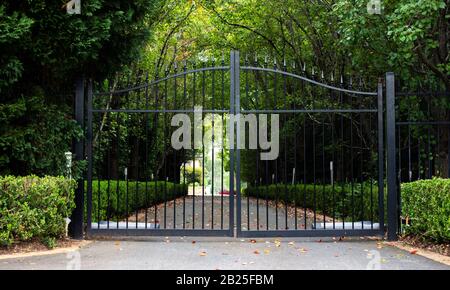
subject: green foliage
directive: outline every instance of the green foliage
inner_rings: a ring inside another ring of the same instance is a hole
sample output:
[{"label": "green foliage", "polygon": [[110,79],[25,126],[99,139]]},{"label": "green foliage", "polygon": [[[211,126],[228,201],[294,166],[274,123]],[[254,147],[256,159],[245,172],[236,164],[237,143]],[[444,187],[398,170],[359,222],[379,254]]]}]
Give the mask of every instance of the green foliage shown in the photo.
[{"label": "green foliage", "polygon": [[142,44],[149,37],[152,25],[158,16],[162,0],[148,0],[134,1],[114,0],[110,1],[102,0],[82,0],[82,15],[68,15],[62,7],[67,1],[55,0],[38,0],[36,1],[3,1],[0,5],[0,77],[0,93],[7,92],[10,98],[15,98],[21,93],[26,93],[27,88],[39,85],[47,91],[65,91],[71,87],[76,76],[83,73],[90,77],[102,77],[115,71],[136,59]]},{"label": "green foliage", "polygon": [[120,181],[103,181],[93,180],[92,203],[92,217],[93,221],[106,221],[109,217],[111,221],[125,218],[136,210],[147,208],[165,201],[173,200],[182,196],[187,195],[187,185],[173,183],[164,181],[150,182]]},{"label": "green foliage", "polygon": [[2,125],[0,128],[0,174],[26,175],[31,172],[40,176],[51,174],[52,175],[65,175],[66,161],[64,153],[70,151],[73,138],[79,138],[83,135],[81,130],[74,120],[70,120],[70,115],[66,113],[67,108],[59,108],[55,105],[50,105],[45,102],[43,96],[39,94],[29,98],[20,98],[16,102],[0,104],[0,122]]},{"label": "green foliage", "polygon": [[181,60],[194,57],[201,61],[213,59],[219,60],[223,52],[227,53],[232,49],[239,49],[242,53],[257,54],[261,57],[266,55],[272,58],[294,60],[298,67],[304,63],[309,66],[314,65],[328,76],[332,73],[356,74],[370,78],[370,84],[376,84],[377,78],[382,76],[388,71],[393,71],[411,86],[416,85],[420,82],[433,82],[438,79],[450,87],[448,78],[450,63],[448,44],[448,8],[445,0],[390,0],[381,1],[383,8],[381,15],[370,15],[367,10],[367,1],[342,0],[328,1],[299,1],[295,0],[275,1],[271,0],[209,1],[174,1],[167,2],[167,11],[171,11],[155,27],[155,37],[148,44],[143,62],[148,67],[157,63],[156,71],[161,71],[164,63],[169,65],[175,60]]},{"label": "green foliage", "polygon": [[371,15],[366,12],[366,1],[339,0],[333,7],[332,16],[339,19],[336,27],[340,36],[338,41],[349,53],[352,65],[361,69],[377,71],[381,73],[385,70],[391,70],[404,79],[410,88],[420,82],[424,82],[423,76],[430,77],[425,82],[433,83],[432,75],[445,83],[448,89],[450,84],[448,78],[450,61],[448,57],[448,37],[444,31],[448,31],[448,14],[445,0],[402,0],[382,1],[384,8],[381,15]]},{"label": "green foliage", "polygon": [[46,177],[40,178],[36,176],[19,177],[9,176],[0,177],[0,245],[7,246],[15,242],[28,241],[32,239],[39,239],[50,247],[54,245],[55,238],[61,237],[65,232],[66,223],[65,218],[69,217],[74,207],[74,193],[76,186],[76,182],[62,177]]},{"label": "green foliage", "polygon": [[405,230],[406,234],[414,234],[438,242],[450,242],[450,179],[435,178],[431,180],[422,180],[410,183],[406,183],[402,184],[401,192],[402,200],[402,215],[409,220],[410,224],[405,226]]},{"label": "green foliage", "polygon": [[14,54],[13,49],[24,44],[23,39],[30,36],[30,31],[33,21],[21,13],[14,12],[8,15],[5,10],[5,6],[0,5],[0,48],[2,52],[0,56],[0,94],[8,86],[18,81],[23,71],[23,65],[18,57],[20,56]]},{"label": "green foliage", "polygon": [[365,184],[354,184],[352,189],[352,184],[330,186],[332,185],[325,185],[301,184],[295,185],[273,184],[268,186],[250,187],[244,190],[244,195],[271,200],[277,200],[283,204],[286,200],[288,204],[295,205],[311,209],[316,209],[317,212],[332,216],[334,212],[337,219],[351,219],[353,215],[355,221],[368,220],[379,221],[378,206],[378,188],[376,184],[363,183]]}]

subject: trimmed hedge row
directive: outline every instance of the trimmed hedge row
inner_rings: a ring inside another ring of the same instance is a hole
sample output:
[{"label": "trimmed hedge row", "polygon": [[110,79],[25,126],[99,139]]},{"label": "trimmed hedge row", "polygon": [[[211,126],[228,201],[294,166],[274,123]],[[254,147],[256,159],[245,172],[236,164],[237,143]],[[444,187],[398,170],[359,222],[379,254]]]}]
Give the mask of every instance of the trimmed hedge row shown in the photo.
[{"label": "trimmed hedge row", "polygon": [[184,196],[188,194],[188,189],[187,185],[161,181],[143,182],[128,181],[128,209],[127,206],[127,181],[121,181],[118,182],[113,180],[109,181],[101,180],[103,181],[94,180],[92,192],[92,219],[94,222],[99,221],[106,221],[108,217],[112,220],[117,219],[122,219],[136,210],[147,208],[160,203]]},{"label": "trimmed hedge row", "polygon": [[418,235],[437,242],[450,242],[450,179],[435,178],[431,180],[422,180],[410,183],[402,184],[401,190],[402,202],[402,211],[403,217],[410,221],[405,227],[405,234],[411,234]]},{"label": "trimmed hedge row", "polygon": [[74,207],[74,194],[77,183],[73,180],[69,180],[62,177],[45,177],[41,178],[36,176],[19,177],[9,176],[0,177],[0,244],[4,246],[8,246],[15,242],[28,241],[32,239],[38,239],[49,247],[55,246],[55,239],[64,235],[66,225],[65,218],[69,217]]},{"label": "trimmed hedge row", "polygon": [[290,185],[278,184],[266,186],[250,187],[244,190],[244,195],[266,199],[273,200],[277,200],[284,203],[286,199],[288,204],[305,207],[311,209],[315,208],[317,212],[324,213],[329,216],[333,216],[333,210],[337,218],[347,219],[354,216],[355,220],[371,220],[378,221],[378,186],[374,182],[372,186],[368,183],[361,184],[354,184],[353,189],[353,195],[351,184],[330,186],[332,185],[320,185],[306,184]]}]

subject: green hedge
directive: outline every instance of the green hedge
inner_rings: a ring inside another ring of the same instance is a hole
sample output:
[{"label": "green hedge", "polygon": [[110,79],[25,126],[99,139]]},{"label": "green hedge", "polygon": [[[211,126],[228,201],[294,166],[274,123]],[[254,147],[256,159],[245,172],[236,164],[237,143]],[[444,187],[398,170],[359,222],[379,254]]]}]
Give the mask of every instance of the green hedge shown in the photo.
[{"label": "green hedge", "polygon": [[[92,192],[92,219],[94,222],[99,221],[106,221],[109,215],[110,220],[115,220],[125,218],[127,214],[127,181],[103,181],[94,180]],[[145,182],[128,181],[128,213],[131,214],[137,209],[142,209],[150,207],[156,204],[164,202],[166,200],[170,200],[187,195],[188,191],[187,185],[161,181],[153,182],[147,182],[147,189]],[[109,186],[109,194],[108,191],[108,184]],[[98,206],[100,200],[100,207]]]},{"label": "green hedge", "polygon": [[244,190],[244,195],[255,197],[258,196],[263,199],[275,200],[277,197],[280,202],[287,200],[288,204],[294,204],[311,209],[316,208],[316,212],[325,213],[329,216],[333,216],[333,209],[337,218],[342,218],[346,219],[351,218],[353,213],[355,220],[371,220],[378,221],[378,185],[374,182],[372,186],[368,183],[364,183],[362,187],[361,184],[354,184],[353,191],[353,199],[352,196],[352,188],[350,184],[343,185],[335,185],[334,190],[332,185],[315,185],[309,184],[287,185],[287,198],[286,195],[286,186],[283,184],[255,187],[249,187]]},{"label": "green hedge", "polygon": [[425,238],[433,240],[437,242],[450,242],[450,179],[444,179],[437,178],[430,180],[422,180],[410,183],[402,184],[401,192],[402,200],[402,211],[403,217],[407,218],[410,222],[405,228],[406,234],[412,234],[421,236]]},{"label": "green hedge", "polygon": [[19,177],[9,176],[0,177],[0,245],[7,246],[15,242],[26,241],[33,239],[38,239],[50,246],[54,245],[55,238],[60,237],[65,234],[65,218],[69,217],[74,207],[74,193],[76,186],[76,182],[62,177],[46,177],[40,178],[36,176]]}]

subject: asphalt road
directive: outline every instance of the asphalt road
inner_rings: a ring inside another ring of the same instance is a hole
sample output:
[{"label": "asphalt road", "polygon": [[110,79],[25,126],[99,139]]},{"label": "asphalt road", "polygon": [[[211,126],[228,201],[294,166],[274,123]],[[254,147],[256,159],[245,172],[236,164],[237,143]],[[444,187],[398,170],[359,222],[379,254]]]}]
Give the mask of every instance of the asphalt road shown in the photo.
[{"label": "asphalt road", "polygon": [[96,241],[76,251],[60,254],[0,260],[0,269],[132,269],[208,269],[212,270],[239,269],[403,269],[437,269],[450,270],[450,267],[433,261],[418,255],[414,255],[396,248],[385,245],[375,240],[357,238],[341,241],[330,239],[317,240],[313,239],[258,239],[254,241],[229,238],[201,238],[172,237],[168,238],[148,238],[140,240],[126,241]]}]

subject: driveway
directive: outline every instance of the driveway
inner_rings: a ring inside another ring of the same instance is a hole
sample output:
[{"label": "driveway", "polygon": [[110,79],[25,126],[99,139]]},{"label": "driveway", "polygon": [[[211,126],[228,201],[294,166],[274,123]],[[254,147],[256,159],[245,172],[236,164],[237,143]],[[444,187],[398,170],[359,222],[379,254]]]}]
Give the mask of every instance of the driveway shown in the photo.
[{"label": "driveway", "polygon": [[[177,229],[181,229],[184,227],[187,229],[229,229],[229,214],[230,216],[229,196],[194,196],[188,196],[166,202],[150,208],[131,213],[128,219],[130,229],[136,228],[136,213],[137,215],[138,227],[145,227],[145,220],[149,223],[149,228],[153,227],[154,221],[162,229],[166,228],[170,229],[174,228],[174,223]],[[297,223],[297,229],[311,229],[315,220],[318,227],[324,220],[328,223],[332,223],[333,218],[317,213],[315,216],[312,210],[299,207],[287,206],[287,212],[285,207],[281,202],[277,203],[260,199],[243,197],[241,201],[242,213],[242,230],[255,230],[259,228],[260,230],[295,229]],[[110,229],[117,228],[117,221],[110,221]],[[118,227],[124,227],[126,221],[122,220]],[[106,221],[102,221],[100,225],[103,228],[107,226]],[[93,228],[99,227],[97,223],[94,223]],[[235,200],[235,207],[238,205]]]},{"label": "driveway", "polygon": [[173,237],[169,238],[148,238],[140,240],[126,241],[96,241],[76,251],[60,254],[0,260],[0,269],[177,269],[200,269],[215,270],[236,269],[251,270],[276,269],[395,269],[399,270],[414,269],[435,269],[450,270],[450,267],[390,246],[385,245],[376,240],[366,239],[348,239],[341,241],[330,239],[317,240],[313,239],[270,239],[244,240],[229,238],[201,238]]}]

